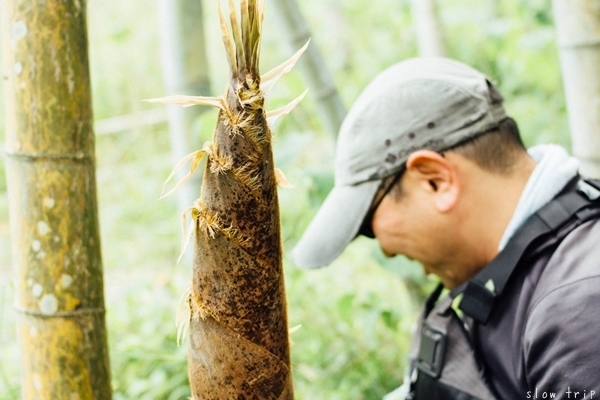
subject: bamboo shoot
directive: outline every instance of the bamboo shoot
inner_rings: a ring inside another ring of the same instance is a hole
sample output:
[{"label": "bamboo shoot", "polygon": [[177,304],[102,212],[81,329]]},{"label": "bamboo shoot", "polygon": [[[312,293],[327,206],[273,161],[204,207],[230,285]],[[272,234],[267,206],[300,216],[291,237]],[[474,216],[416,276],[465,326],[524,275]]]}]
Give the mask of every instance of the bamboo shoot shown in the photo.
[{"label": "bamboo shoot", "polygon": [[[258,66],[263,14],[263,0],[241,0],[241,18],[236,15],[231,0],[229,17],[219,8],[223,38],[231,70],[230,85],[222,98],[171,97],[158,100],[167,103],[176,103],[184,106],[202,104],[219,108],[218,122],[211,142],[189,156],[192,173],[203,156],[208,156],[200,197],[191,209],[193,227],[195,231],[193,280],[190,292],[183,297],[185,305],[189,306],[190,342],[188,373],[194,399],[293,399],[284,281],[282,266],[280,225],[276,183],[287,184],[281,172],[274,169],[271,138]],[[281,71],[289,70],[299,55],[266,75],[270,79],[277,79]],[[268,115],[273,117],[288,113],[297,101]]]}]

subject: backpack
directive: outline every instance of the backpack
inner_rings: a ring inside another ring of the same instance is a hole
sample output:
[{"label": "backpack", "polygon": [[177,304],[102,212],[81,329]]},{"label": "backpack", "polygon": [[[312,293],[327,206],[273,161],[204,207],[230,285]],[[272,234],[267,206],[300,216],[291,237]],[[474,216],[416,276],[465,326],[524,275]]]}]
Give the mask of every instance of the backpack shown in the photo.
[{"label": "backpack", "polygon": [[440,300],[443,286],[439,285],[426,301],[419,318],[411,349],[409,372],[402,387],[387,396],[383,400],[478,400],[493,400],[497,398],[487,381],[482,367],[475,353],[468,327],[453,308],[453,301],[460,295],[459,310],[472,318],[475,324],[485,324],[493,310],[495,299],[500,296],[507,282],[523,256],[533,242],[552,237],[557,238],[557,244],[574,229],[585,222],[600,216],[600,180],[584,180],[577,178],[576,182],[528,218],[506,245],[503,251],[475,276]]}]

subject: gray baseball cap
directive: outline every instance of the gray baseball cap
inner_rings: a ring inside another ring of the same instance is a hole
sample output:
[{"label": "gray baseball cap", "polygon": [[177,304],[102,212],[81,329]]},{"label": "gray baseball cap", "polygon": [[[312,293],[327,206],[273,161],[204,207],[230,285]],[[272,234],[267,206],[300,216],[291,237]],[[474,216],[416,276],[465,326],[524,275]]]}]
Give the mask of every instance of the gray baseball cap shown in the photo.
[{"label": "gray baseball cap", "polygon": [[399,171],[411,153],[421,149],[440,151],[450,148],[493,128],[506,117],[501,97],[484,74],[462,63],[447,58],[427,57],[406,60],[392,66],[380,73],[364,90],[352,106],[341,127],[338,139],[335,160],[335,185],[292,252],[292,261],[302,268],[317,268],[330,264],[356,236],[383,179]]}]

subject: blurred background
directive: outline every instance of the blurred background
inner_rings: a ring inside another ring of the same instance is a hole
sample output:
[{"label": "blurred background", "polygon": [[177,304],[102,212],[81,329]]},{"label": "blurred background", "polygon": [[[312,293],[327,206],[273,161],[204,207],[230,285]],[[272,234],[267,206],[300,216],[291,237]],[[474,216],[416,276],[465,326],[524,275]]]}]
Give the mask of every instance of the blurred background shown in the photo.
[{"label": "blurred background", "polygon": [[[98,193],[111,371],[115,399],[184,399],[188,397],[186,343],[176,346],[175,311],[179,299],[190,283],[191,269],[189,257],[176,265],[181,239],[180,215],[176,194],[159,201],[162,185],[173,166],[166,107],[140,101],[167,94],[160,49],[161,35],[167,35],[157,1],[144,0],[88,0],[87,6],[90,60],[96,139]],[[358,239],[328,269],[301,271],[285,257],[285,267],[290,326],[302,326],[292,334],[292,361],[297,399],[379,399],[402,383],[411,328],[422,297],[435,285],[435,280],[424,276],[419,266],[403,258],[385,259],[374,241]],[[571,147],[550,0],[437,0],[437,9],[446,55],[469,64],[491,76],[503,94],[508,113],[516,119],[528,146],[547,141]],[[363,87],[380,71],[393,63],[419,54],[411,0],[304,0],[297,2],[313,37],[311,45],[319,49],[345,107],[349,107]],[[289,252],[333,184],[334,136],[318,116],[318,103],[310,95],[290,114],[279,121],[274,130],[276,164],[296,188],[279,190],[285,254]],[[4,159],[0,152],[0,399],[20,398],[19,356],[14,320],[12,271]],[[228,81],[226,60],[218,24],[216,1],[204,1],[204,28],[210,83],[212,95],[221,95]],[[281,63],[297,50],[288,42],[289,33],[272,3],[267,0],[261,65],[264,72]],[[270,109],[286,104],[309,85],[296,70],[285,77],[270,94],[266,107]],[[191,152],[209,138],[216,123],[216,112],[209,110],[193,117]],[[0,141],[5,138],[5,116],[3,103],[0,107]]]}]

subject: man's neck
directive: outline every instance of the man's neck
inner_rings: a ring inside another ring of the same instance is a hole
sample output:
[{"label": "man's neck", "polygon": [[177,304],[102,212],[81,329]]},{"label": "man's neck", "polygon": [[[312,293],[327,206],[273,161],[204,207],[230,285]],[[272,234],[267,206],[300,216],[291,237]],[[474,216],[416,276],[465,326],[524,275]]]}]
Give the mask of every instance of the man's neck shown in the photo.
[{"label": "man's neck", "polygon": [[471,176],[469,182],[470,187],[465,187],[463,192],[466,197],[463,212],[466,245],[464,249],[471,249],[471,253],[465,253],[473,275],[491,261],[498,253],[499,244],[518,204],[525,187],[536,165],[535,161],[526,154],[522,159],[509,175],[497,174],[477,169],[470,171]]}]

